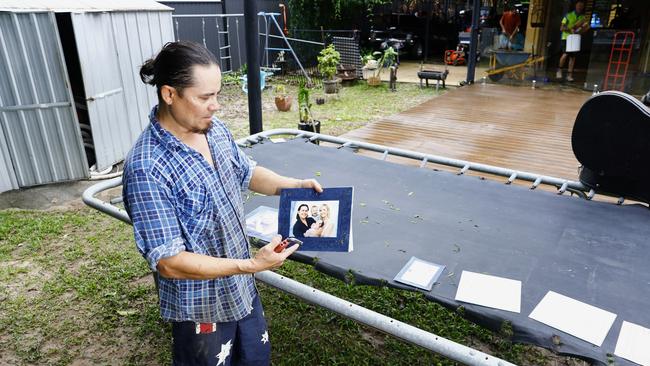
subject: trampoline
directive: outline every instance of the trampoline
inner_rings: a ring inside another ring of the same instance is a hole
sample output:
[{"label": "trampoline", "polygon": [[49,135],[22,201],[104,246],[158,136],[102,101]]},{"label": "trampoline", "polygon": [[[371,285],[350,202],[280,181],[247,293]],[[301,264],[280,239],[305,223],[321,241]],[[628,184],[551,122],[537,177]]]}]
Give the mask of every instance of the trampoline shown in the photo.
[{"label": "trampoline", "polygon": [[[292,259],[313,265],[317,270],[342,280],[364,285],[386,286],[423,292],[426,298],[451,309],[462,307],[467,318],[491,330],[499,331],[506,322],[512,326],[512,341],[542,346],[560,354],[578,357],[605,366],[612,360],[621,366],[634,364],[613,355],[622,322],[627,321],[646,326],[650,325],[650,271],[649,266],[650,210],[643,204],[624,205],[597,201],[591,199],[598,193],[578,182],[359,142],[297,130],[272,130],[238,141],[246,153],[260,164],[284,175],[312,178],[318,172],[318,180],[325,186],[355,186],[352,226],[355,238],[354,252],[348,253],[318,252],[297,252]],[[603,344],[598,347],[527,317],[548,291],[553,291],[618,314]],[[463,269],[522,281],[521,314],[513,313],[454,301],[460,275]],[[412,256],[445,265],[445,271],[431,291],[420,290],[392,281],[394,277]],[[279,197],[249,195],[245,203],[247,213],[262,205],[278,208]],[[109,203],[90,202],[98,189],[83,195],[85,202],[116,217],[116,208]],[[470,360],[442,354],[467,364],[508,364],[491,358]],[[507,177],[506,183],[465,174],[469,170]],[[412,166],[385,161],[388,156],[406,157],[418,163]],[[380,160],[357,153],[360,148],[380,153]],[[285,142],[273,143],[270,136],[292,136]],[[535,189],[541,185],[554,186],[557,192]],[[441,166],[458,168],[456,172],[434,169]],[[511,183],[516,181],[529,181],[529,187]],[[321,140],[321,145],[312,144],[313,140]]]}]

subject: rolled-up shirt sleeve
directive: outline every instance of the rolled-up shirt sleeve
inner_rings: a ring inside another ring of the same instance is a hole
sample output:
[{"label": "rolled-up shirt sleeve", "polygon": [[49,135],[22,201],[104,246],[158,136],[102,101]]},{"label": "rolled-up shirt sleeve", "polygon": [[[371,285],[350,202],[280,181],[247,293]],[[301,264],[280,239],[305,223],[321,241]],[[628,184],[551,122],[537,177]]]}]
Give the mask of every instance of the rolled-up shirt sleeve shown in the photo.
[{"label": "rolled-up shirt sleeve", "polygon": [[137,248],[149,264],[152,271],[156,272],[158,263],[161,259],[173,256],[186,250],[185,241],[175,210],[164,188],[146,171],[125,172],[123,188],[124,203],[133,225]]},{"label": "rolled-up shirt sleeve", "polygon": [[250,181],[257,163],[244,153],[242,149],[233,141],[233,148],[234,158],[237,162],[235,169],[237,173],[238,177],[238,181],[240,182],[242,191],[247,190],[249,187]]}]

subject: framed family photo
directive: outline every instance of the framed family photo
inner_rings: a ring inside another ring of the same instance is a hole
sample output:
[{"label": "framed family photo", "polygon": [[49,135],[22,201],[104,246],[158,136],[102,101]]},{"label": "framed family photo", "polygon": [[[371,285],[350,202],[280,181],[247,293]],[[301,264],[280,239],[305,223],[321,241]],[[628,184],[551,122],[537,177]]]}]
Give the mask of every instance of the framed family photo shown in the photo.
[{"label": "framed family photo", "polygon": [[280,206],[278,218],[278,232],[283,238],[292,237],[299,239],[303,242],[299,250],[308,251],[335,251],[348,252],[353,250],[353,244],[351,228],[353,188],[349,187],[325,188],[322,193],[318,193],[311,189],[283,189],[280,198]]}]

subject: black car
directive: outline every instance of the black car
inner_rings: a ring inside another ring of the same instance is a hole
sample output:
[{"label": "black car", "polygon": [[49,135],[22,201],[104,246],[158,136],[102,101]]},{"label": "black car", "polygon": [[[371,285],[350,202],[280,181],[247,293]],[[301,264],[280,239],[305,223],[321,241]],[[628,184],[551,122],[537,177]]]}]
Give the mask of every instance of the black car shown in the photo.
[{"label": "black car", "polygon": [[[391,46],[401,55],[419,59],[423,57],[427,43],[427,17],[407,14],[392,13],[394,14],[379,16],[374,23],[374,28],[370,32],[367,46],[376,51],[382,51]],[[457,32],[454,24],[433,16],[429,21],[428,52],[428,57],[442,57],[446,49],[455,49],[458,41]]]},{"label": "black car", "polygon": [[394,26],[386,30],[371,30],[369,38],[369,46],[374,50],[378,50],[382,51],[391,46],[400,55],[407,55],[414,58],[421,58],[423,55],[423,46],[422,41],[418,35],[412,32],[396,29]]}]

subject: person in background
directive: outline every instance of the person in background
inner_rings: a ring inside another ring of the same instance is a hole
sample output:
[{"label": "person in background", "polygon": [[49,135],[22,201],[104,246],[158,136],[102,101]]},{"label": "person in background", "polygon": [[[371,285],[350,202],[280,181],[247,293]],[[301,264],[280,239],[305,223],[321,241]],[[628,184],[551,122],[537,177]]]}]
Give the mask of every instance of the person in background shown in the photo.
[{"label": "person in background", "polygon": [[499,21],[502,32],[500,36],[500,48],[509,49],[521,50],[520,44],[524,43],[518,38],[523,37],[519,33],[521,22],[521,18],[518,12],[509,5],[505,5],[505,10]]},{"label": "person in background", "polygon": [[574,81],[573,73],[575,64],[576,55],[580,52],[566,52],[566,42],[569,35],[574,34],[583,34],[589,30],[589,21],[584,13],[585,5],[584,0],[577,0],[575,4],[575,10],[568,13],[564,16],[561,23],[562,39],[562,46],[563,53],[560,59],[556,75],[556,79],[562,79],[563,75],[562,70],[568,58],[568,71],[566,80],[570,82]]}]

